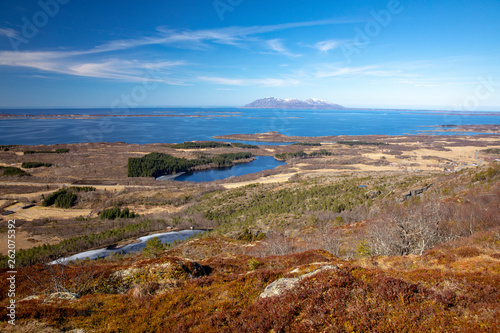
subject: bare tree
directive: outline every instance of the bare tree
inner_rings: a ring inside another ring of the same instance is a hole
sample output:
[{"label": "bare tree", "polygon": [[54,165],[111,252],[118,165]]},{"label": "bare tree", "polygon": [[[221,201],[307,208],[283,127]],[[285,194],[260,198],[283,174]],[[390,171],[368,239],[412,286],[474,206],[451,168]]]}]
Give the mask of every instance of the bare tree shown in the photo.
[{"label": "bare tree", "polygon": [[283,255],[291,253],[293,249],[293,241],[291,238],[287,238],[285,235],[275,232],[271,232],[266,235],[265,247],[267,251],[266,252],[270,255]]},{"label": "bare tree", "polygon": [[340,256],[340,249],[343,241],[342,236],[342,231],[339,229],[331,226],[327,226],[320,229],[319,240],[320,240],[321,248],[327,251],[336,256]]},{"label": "bare tree", "polygon": [[434,246],[439,242],[440,234],[440,209],[439,204],[429,203],[427,204],[411,204],[408,206],[394,207],[390,215],[374,223],[370,229],[368,238],[370,246],[375,254],[403,255],[414,254],[422,254],[425,250]]},{"label": "bare tree", "polygon": [[95,292],[101,281],[104,275],[104,270],[96,265],[86,266],[69,266],[65,264],[60,263],[56,264],[40,264],[33,266],[27,267],[23,270],[23,274],[26,279],[28,287],[33,294],[49,294],[57,292],[69,292],[79,294],[90,292]]}]

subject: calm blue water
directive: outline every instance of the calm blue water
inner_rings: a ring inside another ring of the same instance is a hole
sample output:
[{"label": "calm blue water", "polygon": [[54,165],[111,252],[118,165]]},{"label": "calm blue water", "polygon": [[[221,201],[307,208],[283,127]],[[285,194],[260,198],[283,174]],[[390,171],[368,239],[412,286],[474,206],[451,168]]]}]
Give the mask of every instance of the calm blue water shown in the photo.
[{"label": "calm blue water", "polygon": [[233,176],[235,177],[247,174],[259,172],[264,170],[273,169],[280,165],[284,165],[287,163],[276,160],[274,157],[266,156],[257,156],[255,160],[251,162],[242,164],[238,164],[232,167],[226,168],[213,169],[195,172],[186,173],[174,179],[177,181],[182,181],[205,182],[225,179]]},{"label": "calm blue water", "polygon": [[[213,136],[229,134],[250,134],[274,131],[291,136],[364,135],[375,134],[396,135],[417,134],[422,130],[431,129],[426,126],[449,124],[461,125],[466,124],[500,124],[499,112],[488,115],[477,115],[422,112],[418,111],[356,110],[295,110],[216,108],[150,108],[148,109],[37,109],[1,109],[0,113],[19,114],[102,114],[117,115],[136,114],[147,115],[170,114],[176,117],[155,118],[147,117],[107,117],[86,120],[68,119],[14,119],[0,120],[0,144],[22,144],[26,145],[93,142],[115,142],[120,141],[139,144],[156,143],[171,143],[196,140],[210,140]],[[183,115],[206,117],[179,117]]]}]

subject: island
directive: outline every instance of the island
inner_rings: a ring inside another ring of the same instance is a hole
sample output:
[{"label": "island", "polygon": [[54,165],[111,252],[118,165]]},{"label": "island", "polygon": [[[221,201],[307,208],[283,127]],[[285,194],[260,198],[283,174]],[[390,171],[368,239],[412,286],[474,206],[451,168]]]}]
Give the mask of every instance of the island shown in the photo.
[{"label": "island", "polygon": [[271,97],[267,98],[259,99],[251,103],[244,106],[243,108],[254,108],[277,109],[312,109],[333,110],[337,110],[346,109],[343,106],[336,104],[329,103],[323,100],[314,98],[308,99],[304,101],[293,98],[289,99],[284,99],[278,98]]}]

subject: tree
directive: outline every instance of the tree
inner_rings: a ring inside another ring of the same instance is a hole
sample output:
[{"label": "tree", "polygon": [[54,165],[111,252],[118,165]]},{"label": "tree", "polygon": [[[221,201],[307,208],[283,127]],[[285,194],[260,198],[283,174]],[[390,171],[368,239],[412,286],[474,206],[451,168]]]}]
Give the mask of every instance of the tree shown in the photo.
[{"label": "tree", "polygon": [[369,233],[369,243],[374,254],[389,255],[402,255],[417,254],[422,255],[425,250],[434,246],[439,242],[440,234],[440,223],[441,217],[439,214],[440,209],[439,204],[429,203],[424,204],[412,203],[406,207],[394,207],[390,216],[372,224]]},{"label": "tree", "polygon": [[143,248],[142,253],[145,256],[151,258],[155,258],[159,256],[164,250],[164,246],[161,242],[161,241],[158,237],[154,237],[146,242],[146,246]]}]

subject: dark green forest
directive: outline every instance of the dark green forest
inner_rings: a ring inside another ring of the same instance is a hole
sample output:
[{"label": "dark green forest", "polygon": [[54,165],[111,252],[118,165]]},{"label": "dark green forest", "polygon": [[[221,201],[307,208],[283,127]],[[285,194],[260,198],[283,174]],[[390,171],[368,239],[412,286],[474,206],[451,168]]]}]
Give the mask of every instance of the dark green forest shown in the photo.
[{"label": "dark green forest", "polygon": [[233,165],[233,161],[243,159],[251,158],[253,154],[244,152],[238,153],[226,153],[213,156],[203,155],[195,159],[190,159],[174,157],[168,154],[153,152],[141,158],[129,158],[128,163],[128,177],[159,177],[163,175],[174,174],[180,172],[186,172],[197,166],[207,165],[214,165],[214,167],[225,167]]}]

